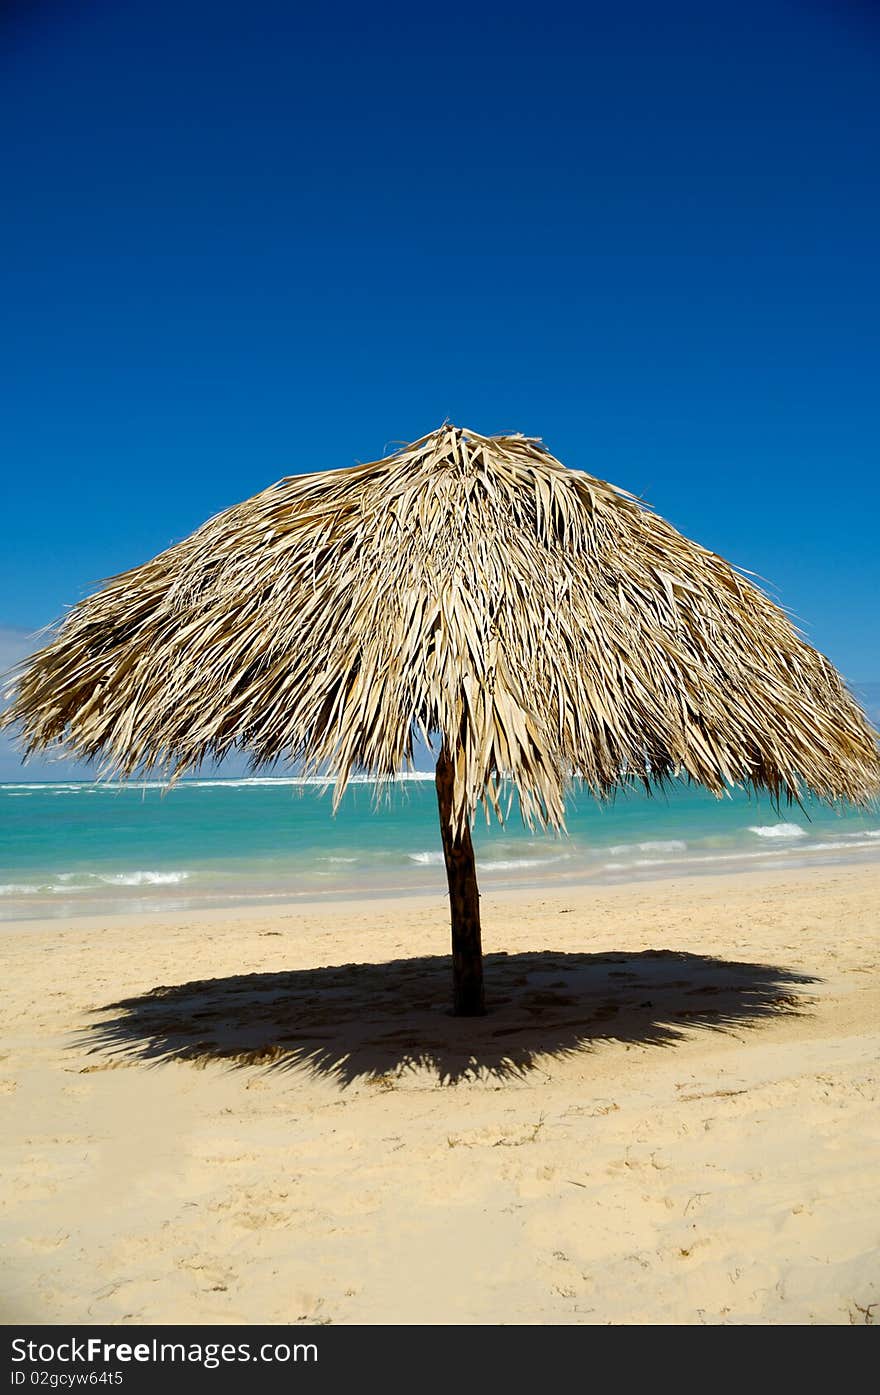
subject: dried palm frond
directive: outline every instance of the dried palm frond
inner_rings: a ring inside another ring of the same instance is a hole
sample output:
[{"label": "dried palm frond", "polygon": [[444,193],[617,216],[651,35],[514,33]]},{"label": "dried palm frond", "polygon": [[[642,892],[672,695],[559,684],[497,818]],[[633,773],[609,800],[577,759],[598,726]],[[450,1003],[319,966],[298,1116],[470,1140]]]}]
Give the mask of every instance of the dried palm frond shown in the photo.
[{"label": "dried palm frond", "polygon": [[880,785],[876,735],[830,663],[806,643],[779,608],[730,564],[684,537],[629,493],[561,464],[537,440],[518,435],[490,437],[446,426],[384,459],[348,469],[287,478],[211,519],[189,537],[72,607],[52,641],[24,664],[4,725],[20,723],[28,752],[57,742],[125,777],[151,767],[174,777],[239,748],[255,768],[289,760],[335,780],[337,799],[356,768],[388,780],[412,760],[415,735],[438,739],[453,760],[453,820],[461,831],[481,801],[501,814],[500,781],[510,778],[527,820],[562,827],[567,784],[576,777],[600,798],[633,780],[653,784],[680,773],[720,794],[731,784],[766,789],[777,799],[811,791],[823,800],[869,801]]}]

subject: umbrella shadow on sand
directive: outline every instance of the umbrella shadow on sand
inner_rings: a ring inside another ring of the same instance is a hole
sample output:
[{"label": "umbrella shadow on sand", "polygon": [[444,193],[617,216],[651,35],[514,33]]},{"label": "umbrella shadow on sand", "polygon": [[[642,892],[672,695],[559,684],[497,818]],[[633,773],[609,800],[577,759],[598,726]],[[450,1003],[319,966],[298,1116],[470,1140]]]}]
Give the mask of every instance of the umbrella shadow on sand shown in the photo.
[{"label": "umbrella shadow on sand", "polygon": [[797,991],[817,980],[778,966],[744,963],[670,950],[585,954],[547,951],[486,955],[489,1013],[481,1018],[456,1018],[449,1014],[449,958],[440,956],[245,975],[167,986],[96,1009],[103,1019],[87,1027],[76,1045],[101,1058],[86,1071],[131,1062],[184,1061],[281,1070],[301,1069],[347,1085],[361,1078],[392,1084],[410,1070],[427,1069],[446,1085],[480,1075],[501,1081],[521,1078],[558,1058],[586,1051],[602,1041],[671,1048],[695,1027],[729,1034],[775,1017],[803,1013],[807,1002]]}]

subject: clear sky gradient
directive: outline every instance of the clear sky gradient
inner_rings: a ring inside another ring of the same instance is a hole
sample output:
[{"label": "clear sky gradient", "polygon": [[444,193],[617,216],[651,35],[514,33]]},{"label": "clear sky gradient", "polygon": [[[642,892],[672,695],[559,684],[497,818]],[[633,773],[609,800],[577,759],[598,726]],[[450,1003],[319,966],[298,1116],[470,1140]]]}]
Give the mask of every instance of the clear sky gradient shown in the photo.
[{"label": "clear sky gradient", "polygon": [[851,681],[880,678],[877,588],[880,247],[880,13],[875,5],[827,0],[697,3],[309,6],[271,0],[33,3],[0,11],[0,123],[4,209],[0,227],[0,439],[6,507],[0,527],[0,619],[12,647],[110,574],[145,560],[216,512],[283,475],[373,458],[449,419],[487,433],[510,428],[541,436],[560,458],[638,492],[685,533],[759,574]]}]

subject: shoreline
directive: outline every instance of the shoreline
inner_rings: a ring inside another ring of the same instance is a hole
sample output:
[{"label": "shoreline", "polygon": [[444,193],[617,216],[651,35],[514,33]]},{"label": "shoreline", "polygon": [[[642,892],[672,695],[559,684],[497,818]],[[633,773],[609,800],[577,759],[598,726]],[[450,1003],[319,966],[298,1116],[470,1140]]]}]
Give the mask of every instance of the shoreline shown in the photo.
[{"label": "shoreline", "polygon": [[[129,930],[173,933],[182,926],[189,932],[204,927],[249,927],[260,933],[275,922],[290,922],[303,926],[327,923],[322,933],[333,934],[352,920],[374,926],[409,913],[424,925],[426,911],[434,923],[448,929],[449,897],[445,887],[432,891],[427,889],[392,895],[332,897],[265,903],[118,912],[97,912],[87,916],[26,918],[0,924],[0,955],[6,930],[19,935],[91,934],[97,928],[102,934],[125,933]],[[790,868],[779,867],[687,876],[658,876],[644,880],[596,885],[587,883],[505,887],[481,892],[484,951],[488,953],[494,908],[556,909],[573,904],[584,913],[595,907],[600,914],[610,913],[632,901],[638,904],[691,902],[729,904],[732,899],[784,894],[788,886],[802,894],[811,884],[821,889],[840,878],[861,885],[877,886],[877,925],[880,930],[880,860],[871,859],[864,862]],[[441,955],[449,950],[443,937],[437,947]],[[368,954],[363,962],[373,962]]]},{"label": "shoreline", "polygon": [[[421,900],[447,896],[445,883],[407,887],[385,887],[366,883],[357,888],[330,886],[324,891],[308,890],[292,896],[289,890],[184,896],[153,891],[148,896],[105,901],[84,899],[65,903],[51,896],[28,900],[37,913],[5,915],[0,900],[0,936],[9,927],[28,924],[52,924],[106,917],[144,916],[150,918],[169,915],[300,909],[364,902]],[[482,897],[588,890],[604,891],[612,888],[643,887],[672,882],[737,879],[766,874],[772,876],[843,868],[880,867],[880,844],[869,848],[822,850],[820,854],[798,853],[792,849],[760,851],[741,856],[726,854],[711,858],[664,862],[667,872],[655,866],[635,875],[631,869],[617,877],[598,872],[592,878],[578,869],[568,874],[500,881],[479,876]],[[56,914],[39,914],[39,910],[52,905],[59,906]]]}]

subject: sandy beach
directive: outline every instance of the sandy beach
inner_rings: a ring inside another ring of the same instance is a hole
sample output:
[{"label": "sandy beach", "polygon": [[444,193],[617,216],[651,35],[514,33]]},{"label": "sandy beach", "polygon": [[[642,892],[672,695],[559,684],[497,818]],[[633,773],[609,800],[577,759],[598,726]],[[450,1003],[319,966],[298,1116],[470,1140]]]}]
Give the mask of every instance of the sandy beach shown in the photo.
[{"label": "sandy beach", "polygon": [[8,924],[1,935],[6,990],[2,1050],[2,1320],[140,1323],[871,1323],[880,1312],[880,1118],[876,1106],[880,1028],[880,868],[843,866],[619,886],[492,894],[482,902],[490,1015],[470,1022],[448,1016],[447,909],[443,897]]}]

